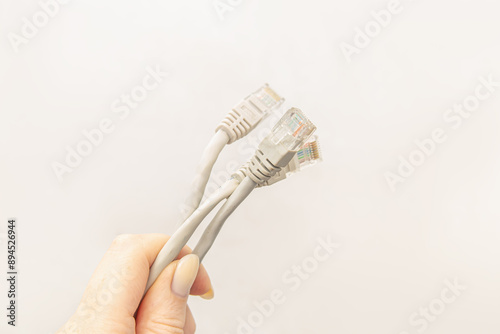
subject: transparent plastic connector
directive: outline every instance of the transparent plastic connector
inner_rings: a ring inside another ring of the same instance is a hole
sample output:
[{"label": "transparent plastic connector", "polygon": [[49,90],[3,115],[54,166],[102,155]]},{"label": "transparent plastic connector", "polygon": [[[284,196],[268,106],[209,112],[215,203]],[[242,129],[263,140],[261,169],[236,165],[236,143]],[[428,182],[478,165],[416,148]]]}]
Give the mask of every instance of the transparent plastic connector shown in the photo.
[{"label": "transparent plastic connector", "polygon": [[317,136],[312,136],[297,152],[287,166],[283,168],[264,183],[258,186],[268,186],[278,182],[285,179],[290,176],[299,172],[322,161],[322,155],[320,147],[319,140]]},{"label": "transparent plastic connector", "polygon": [[[274,90],[272,90],[268,84],[266,84],[255,92],[247,97],[245,100],[252,101],[254,97],[264,105],[266,109],[259,109],[263,112],[267,112],[275,108],[280,106],[285,100],[277,94]],[[256,107],[260,108],[259,106]]]},{"label": "transparent plastic connector", "polygon": [[312,136],[307,143],[302,146],[299,150],[296,155],[296,159],[294,159],[294,163],[295,161],[299,167],[299,170],[315,164],[320,161],[322,161],[322,155],[319,143],[318,136]]},{"label": "transparent plastic connector", "polygon": [[275,126],[272,131],[272,134],[270,138],[271,142],[277,145],[281,145],[291,151],[295,151],[303,145],[316,129],[315,125],[304,115],[300,109],[294,108],[290,108]]},{"label": "transparent plastic connector", "polygon": [[274,110],[280,107],[285,100],[266,84],[256,91],[248,96],[231,110],[219,125],[216,130],[222,130],[226,132],[230,138],[229,143],[231,143],[247,135],[259,122],[270,114]]},{"label": "transparent plastic connector", "polygon": [[[294,158],[298,159],[297,154],[301,146],[305,144],[316,128],[312,122],[297,108],[290,108],[283,116],[274,127],[271,133],[260,143],[258,148],[248,165],[248,176],[256,183],[260,185],[265,183],[278,173],[281,173],[282,169],[287,167]],[[307,154],[311,155],[311,150],[303,150],[302,155],[302,161]],[[282,178],[287,177],[283,173]]]}]

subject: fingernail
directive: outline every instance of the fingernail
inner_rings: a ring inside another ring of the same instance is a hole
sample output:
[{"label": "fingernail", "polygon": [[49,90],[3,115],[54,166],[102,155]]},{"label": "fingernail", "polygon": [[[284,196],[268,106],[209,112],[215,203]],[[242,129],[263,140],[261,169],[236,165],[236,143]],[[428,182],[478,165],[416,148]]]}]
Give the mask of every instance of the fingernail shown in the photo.
[{"label": "fingernail", "polygon": [[190,254],[183,257],[179,262],[176,269],[172,282],[171,288],[173,292],[177,295],[181,297],[187,297],[193,284],[198,272],[199,266],[199,260],[198,255]]},{"label": "fingernail", "polygon": [[214,298],[214,291],[212,287],[211,287],[209,291],[206,293],[202,295],[199,296],[202,298],[208,300],[210,300]]}]

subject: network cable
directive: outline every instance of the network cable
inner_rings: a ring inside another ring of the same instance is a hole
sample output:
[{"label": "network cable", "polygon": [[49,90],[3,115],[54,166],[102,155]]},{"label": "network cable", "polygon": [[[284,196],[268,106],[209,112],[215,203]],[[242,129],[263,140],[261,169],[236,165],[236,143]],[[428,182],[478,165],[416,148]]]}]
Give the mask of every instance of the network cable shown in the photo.
[{"label": "network cable", "polygon": [[274,127],[269,135],[262,140],[253,157],[222,186],[195,210],[190,215],[168,241],[157,256],[151,268],[146,290],[150,288],[163,269],[176,258],[182,248],[192,236],[196,229],[206,216],[223,200],[227,199],[203,233],[193,252],[198,255],[201,262],[213,244],[224,223],[235,210],[256,187],[275,183],[286,178],[286,174],[297,172],[305,166],[320,160],[321,155],[316,138],[308,142],[308,140],[316,129],[313,123],[297,108],[291,108],[283,116]]},{"label": "network cable", "polygon": [[285,100],[279,95],[267,84],[266,84],[245,98],[232,109],[221,122],[216,129],[216,133],[205,149],[196,171],[196,175],[191,186],[191,191],[185,202],[185,210],[182,221],[192,214],[200,204],[204,196],[205,189],[214,165],[219,155],[226,145],[234,142],[244,137],[251,131],[266,117],[274,110],[280,107]]},{"label": "network cable", "polygon": [[166,266],[174,260],[185,245],[196,229],[206,216],[223,200],[229,197],[239,185],[239,180],[232,178],[227,181],[215,192],[199,207],[195,210],[185,222],[181,225],[171,237],[156,257],[155,261],[150,268],[150,272],[147,284],[146,291],[148,290]]},{"label": "network cable", "polygon": [[217,236],[226,220],[253,190],[259,185],[263,185],[284,168],[288,166],[291,160],[295,158],[304,144],[316,129],[313,123],[297,108],[293,108],[288,111],[275,126],[270,134],[261,142],[252,158],[243,173],[245,177],[233,193],[217,213],[204,232],[192,253],[198,255],[201,262],[213,244]]}]

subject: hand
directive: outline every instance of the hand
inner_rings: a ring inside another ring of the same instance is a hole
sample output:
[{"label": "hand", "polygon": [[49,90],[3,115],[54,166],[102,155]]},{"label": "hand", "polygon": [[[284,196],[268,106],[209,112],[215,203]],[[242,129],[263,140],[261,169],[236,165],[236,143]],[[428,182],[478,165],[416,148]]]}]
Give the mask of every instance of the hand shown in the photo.
[{"label": "hand", "polygon": [[96,333],[113,334],[191,334],[195,332],[195,324],[193,316],[187,304],[189,294],[201,296],[209,300],[214,296],[210,280],[204,267],[199,265],[199,260],[188,247],[184,247],[179,256],[180,260],[172,262],[161,274],[141,302],[148,277],[149,269],[157,255],[169,237],[161,234],[148,234],[144,235],[124,235],[116,238],[96,269],[85,291],[77,311],[63,327],[59,330],[57,334],[92,334]]}]

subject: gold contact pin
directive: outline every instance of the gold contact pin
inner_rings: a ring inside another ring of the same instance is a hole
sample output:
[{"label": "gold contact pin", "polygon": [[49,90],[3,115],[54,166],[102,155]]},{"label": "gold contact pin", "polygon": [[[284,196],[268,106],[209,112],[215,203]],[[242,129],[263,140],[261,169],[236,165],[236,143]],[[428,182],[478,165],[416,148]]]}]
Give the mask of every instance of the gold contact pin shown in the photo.
[{"label": "gold contact pin", "polygon": [[316,160],[320,159],[320,149],[318,144],[317,141],[309,142],[312,156],[313,159]]},{"label": "gold contact pin", "polygon": [[265,92],[269,95],[276,101],[280,101],[281,99],[281,97],[268,86],[267,86],[265,87],[264,88]]}]

